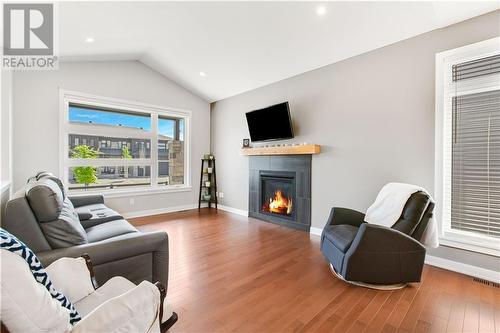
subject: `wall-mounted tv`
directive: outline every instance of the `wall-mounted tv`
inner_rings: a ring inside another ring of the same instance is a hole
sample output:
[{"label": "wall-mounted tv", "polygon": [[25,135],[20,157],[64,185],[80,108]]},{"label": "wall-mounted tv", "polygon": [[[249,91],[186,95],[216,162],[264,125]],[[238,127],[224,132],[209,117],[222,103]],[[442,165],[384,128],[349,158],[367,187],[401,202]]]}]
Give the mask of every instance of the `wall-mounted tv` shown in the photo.
[{"label": "wall-mounted tv", "polygon": [[288,102],[284,102],[261,109],[252,111],[246,113],[247,122],[252,142],[290,139],[294,137]]}]

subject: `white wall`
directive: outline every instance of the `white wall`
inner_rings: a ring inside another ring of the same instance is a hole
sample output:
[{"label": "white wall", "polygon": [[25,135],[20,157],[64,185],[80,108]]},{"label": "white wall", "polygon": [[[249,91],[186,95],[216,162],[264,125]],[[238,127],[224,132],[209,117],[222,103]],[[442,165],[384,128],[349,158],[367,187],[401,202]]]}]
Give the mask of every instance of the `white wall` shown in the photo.
[{"label": "white wall", "polygon": [[[218,190],[224,194],[221,204],[248,211],[248,157],[238,155],[243,139],[249,137],[244,112],[289,100],[296,136],[292,142],[306,142],[322,145],[322,153],[312,157],[312,227],[323,228],[332,206],[348,207],[363,211],[372,203],[381,187],[388,182],[394,181],[418,184],[426,188],[432,193],[434,189],[434,77],[435,53],[488,39],[500,35],[500,10],[470,20],[425,34],[285,80],[239,95],[212,104],[211,147],[217,159],[218,179]],[[494,270],[500,269],[500,262],[498,258],[442,247],[432,253],[441,257],[464,262]]]},{"label": "white wall", "polygon": [[12,173],[11,161],[11,134],[12,136],[11,125],[13,100],[12,83],[12,71],[0,70],[0,224],[3,218],[5,204],[6,204],[10,197]]},{"label": "white wall", "polygon": [[0,98],[0,106],[1,110],[0,115],[0,150],[1,154],[0,167],[0,181],[3,183],[11,181],[11,160],[10,156],[11,136],[11,119],[13,99],[12,92],[12,71],[1,70],[0,75],[1,76],[0,89],[1,93]]},{"label": "white wall", "polygon": [[207,102],[142,64],[134,61],[119,61],[115,62],[87,62],[61,63],[58,71],[19,71],[14,74],[14,80],[13,151],[13,185],[16,190],[25,183],[26,179],[39,170],[48,170],[57,174],[59,169],[59,88],[103,96],[147,103],[192,111],[192,132],[191,171],[193,190],[186,192],[135,196],[134,205],[130,205],[128,197],[107,199],[108,204],[123,214],[139,211],[153,210],[195,204],[198,197],[197,179],[200,166],[200,156],[209,151],[210,130],[209,126],[210,118],[209,106]]}]

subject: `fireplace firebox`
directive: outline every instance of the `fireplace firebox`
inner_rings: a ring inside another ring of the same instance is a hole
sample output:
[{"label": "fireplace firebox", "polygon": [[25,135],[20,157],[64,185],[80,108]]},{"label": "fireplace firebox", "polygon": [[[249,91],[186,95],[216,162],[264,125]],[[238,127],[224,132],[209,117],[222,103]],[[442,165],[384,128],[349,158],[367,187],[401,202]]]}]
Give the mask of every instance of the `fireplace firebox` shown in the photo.
[{"label": "fireplace firebox", "polygon": [[295,220],[295,211],[294,207],[295,195],[295,172],[260,171],[260,183],[261,205],[261,212],[265,214],[276,215],[294,220]]},{"label": "fireplace firebox", "polygon": [[250,156],[249,202],[249,216],[265,221],[303,230],[309,231],[310,227],[311,207],[311,155],[296,155],[294,156],[282,155],[276,156]]}]

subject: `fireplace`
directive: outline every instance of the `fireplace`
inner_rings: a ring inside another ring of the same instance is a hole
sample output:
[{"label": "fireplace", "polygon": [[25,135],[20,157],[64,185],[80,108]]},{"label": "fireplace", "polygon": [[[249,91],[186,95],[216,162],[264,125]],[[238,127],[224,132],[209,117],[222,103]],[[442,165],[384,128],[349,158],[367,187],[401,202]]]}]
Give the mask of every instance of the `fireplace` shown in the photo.
[{"label": "fireplace", "polygon": [[294,220],[295,220],[295,211],[294,207],[295,195],[295,172],[264,171],[260,171],[261,212],[265,214],[276,215]]},{"label": "fireplace", "polygon": [[298,229],[309,231],[310,227],[311,205],[311,155],[296,155],[294,156],[282,155],[276,156],[250,156],[249,202],[249,216],[268,222],[274,223]]}]

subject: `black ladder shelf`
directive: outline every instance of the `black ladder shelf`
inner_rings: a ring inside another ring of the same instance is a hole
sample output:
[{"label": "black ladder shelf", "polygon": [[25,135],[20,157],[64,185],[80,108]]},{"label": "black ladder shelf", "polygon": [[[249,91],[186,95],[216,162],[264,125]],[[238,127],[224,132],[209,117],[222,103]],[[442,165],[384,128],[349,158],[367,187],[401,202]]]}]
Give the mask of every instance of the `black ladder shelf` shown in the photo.
[{"label": "black ladder shelf", "polygon": [[[202,158],[201,161],[200,186],[199,191],[199,203],[198,208],[201,209],[201,204],[204,202],[208,203],[208,208],[211,208],[214,203],[216,211],[217,209],[217,196],[216,167],[215,158]],[[207,184],[208,181],[211,184]]]}]

